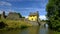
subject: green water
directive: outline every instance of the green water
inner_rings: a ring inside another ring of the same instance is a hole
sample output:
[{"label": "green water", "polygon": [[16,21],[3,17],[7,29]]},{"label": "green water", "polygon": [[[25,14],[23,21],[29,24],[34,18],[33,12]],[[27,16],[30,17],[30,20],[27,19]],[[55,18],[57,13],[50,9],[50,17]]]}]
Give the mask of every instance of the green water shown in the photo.
[{"label": "green water", "polygon": [[46,27],[40,26],[34,26],[36,27],[31,27],[20,30],[19,28],[19,30],[15,30],[5,31],[0,31],[0,34],[60,34],[60,32],[55,32],[51,30]]}]

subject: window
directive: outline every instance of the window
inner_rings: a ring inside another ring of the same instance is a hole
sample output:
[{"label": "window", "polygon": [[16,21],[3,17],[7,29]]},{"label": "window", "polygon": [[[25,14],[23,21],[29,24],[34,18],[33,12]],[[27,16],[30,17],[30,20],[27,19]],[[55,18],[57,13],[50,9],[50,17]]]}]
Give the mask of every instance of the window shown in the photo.
[{"label": "window", "polygon": [[32,19],[33,21],[33,18]]}]

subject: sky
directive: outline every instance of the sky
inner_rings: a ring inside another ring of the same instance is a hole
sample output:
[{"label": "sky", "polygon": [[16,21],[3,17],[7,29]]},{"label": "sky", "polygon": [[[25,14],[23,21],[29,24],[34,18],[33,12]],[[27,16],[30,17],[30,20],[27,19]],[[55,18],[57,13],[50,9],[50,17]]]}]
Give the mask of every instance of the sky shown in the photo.
[{"label": "sky", "polygon": [[14,12],[21,13],[21,15],[26,17],[27,18],[30,12],[34,12],[39,11],[39,15],[41,20],[43,19],[46,20],[46,16],[45,15],[47,14],[46,9],[46,5],[48,1],[49,0],[0,0],[0,14],[4,11],[5,11],[7,15],[9,12]]}]

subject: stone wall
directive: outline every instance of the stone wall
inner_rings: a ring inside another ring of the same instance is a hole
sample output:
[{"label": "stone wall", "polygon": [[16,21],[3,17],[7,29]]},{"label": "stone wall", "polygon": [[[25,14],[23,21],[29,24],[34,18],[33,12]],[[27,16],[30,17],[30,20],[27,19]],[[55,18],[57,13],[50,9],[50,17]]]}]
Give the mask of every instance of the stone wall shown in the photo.
[{"label": "stone wall", "polygon": [[7,17],[6,19],[14,20],[18,20],[19,18],[19,17],[18,13],[14,12],[10,12]]}]

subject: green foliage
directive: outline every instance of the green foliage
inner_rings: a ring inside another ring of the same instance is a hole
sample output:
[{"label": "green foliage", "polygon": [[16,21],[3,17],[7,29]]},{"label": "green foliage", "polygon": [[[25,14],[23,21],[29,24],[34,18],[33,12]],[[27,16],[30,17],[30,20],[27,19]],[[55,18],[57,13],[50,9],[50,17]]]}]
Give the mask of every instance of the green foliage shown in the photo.
[{"label": "green foliage", "polygon": [[19,12],[18,14],[21,19],[22,17],[22,16]]},{"label": "green foliage", "polygon": [[7,27],[14,28],[20,28],[22,26],[30,26],[31,24],[24,22],[26,21],[16,20],[6,20],[5,23],[9,26]]},{"label": "green foliage", "polygon": [[51,28],[56,30],[60,30],[60,0],[49,0],[49,1],[46,7],[47,13],[47,15],[48,21],[47,21],[50,27]]},{"label": "green foliage", "polygon": [[1,17],[1,13],[0,15]]},{"label": "green foliage", "polygon": [[1,18],[1,13],[0,15],[0,20]]},{"label": "green foliage", "polygon": [[24,18],[26,17],[21,17]]},{"label": "green foliage", "polygon": [[4,27],[8,25],[3,22],[0,22],[0,29],[4,28]]},{"label": "green foliage", "polygon": [[22,29],[32,26],[32,24],[28,23],[27,22],[22,20],[23,21],[19,20],[10,20],[4,19],[3,21],[3,18],[0,22],[0,30],[9,30],[18,29]]},{"label": "green foliage", "polygon": [[29,26],[24,25],[21,25],[21,29],[27,28]]},{"label": "green foliage", "polygon": [[42,22],[46,22],[46,20],[42,20]]}]

